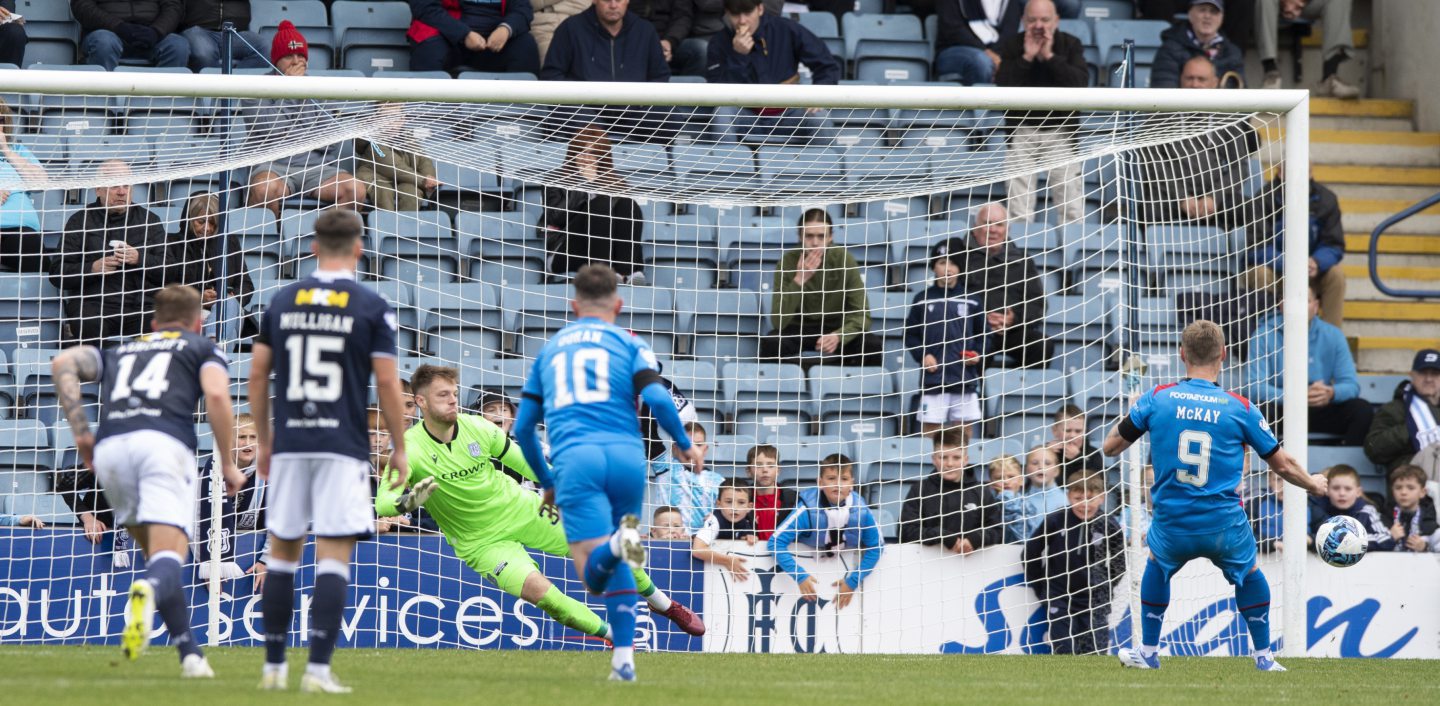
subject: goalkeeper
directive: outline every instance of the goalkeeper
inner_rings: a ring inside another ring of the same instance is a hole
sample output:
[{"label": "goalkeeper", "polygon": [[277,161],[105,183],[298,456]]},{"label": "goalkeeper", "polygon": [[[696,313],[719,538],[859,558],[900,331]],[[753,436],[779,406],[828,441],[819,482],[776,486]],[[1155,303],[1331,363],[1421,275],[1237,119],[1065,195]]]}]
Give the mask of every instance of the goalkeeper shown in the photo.
[{"label": "goalkeeper", "polygon": [[[409,487],[403,493],[382,482],[376,496],[376,515],[391,516],[411,512],[423,505],[437,523],[458,557],[475,571],[506,592],[536,606],[565,626],[592,636],[610,639],[610,627],[588,607],[557,589],[539,570],[526,548],[568,558],[569,551],[557,509],[521,487],[492,464],[492,457],[531,480],[535,477],[520,450],[502,430],[478,415],[459,415],[458,375],[454,368],[422,365],[411,376],[412,390],[423,420],[406,431],[405,440],[412,459]],[[659,590],[642,570],[637,567],[634,571],[638,591],[654,612],[665,615],[686,633],[697,636],[704,634],[704,624],[694,613]]]}]

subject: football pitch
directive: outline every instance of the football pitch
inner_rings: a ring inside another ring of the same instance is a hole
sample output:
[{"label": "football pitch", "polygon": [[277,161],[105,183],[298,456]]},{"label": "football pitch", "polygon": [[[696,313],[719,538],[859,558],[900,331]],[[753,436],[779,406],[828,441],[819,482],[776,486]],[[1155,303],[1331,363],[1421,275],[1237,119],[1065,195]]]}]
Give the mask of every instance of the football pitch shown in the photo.
[{"label": "football pitch", "polygon": [[54,706],[106,704],[192,704],[200,706],[328,701],[385,704],[622,704],[632,706],[651,704],[905,704],[954,703],[1117,704],[1332,703],[1347,704],[1440,703],[1440,684],[1431,661],[1285,659],[1289,673],[1258,674],[1249,659],[1169,658],[1159,672],[1126,671],[1112,657],[640,654],[638,684],[607,683],[608,659],[606,653],[432,650],[339,650],[335,662],[336,674],[356,691],[350,697],[301,694],[296,690],[306,651],[291,650],[291,692],[271,693],[256,690],[263,652],[258,648],[213,649],[207,652],[218,678],[208,682],[181,682],[174,651],[157,647],[135,664],[121,661],[117,647],[0,646],[0,702]]}]

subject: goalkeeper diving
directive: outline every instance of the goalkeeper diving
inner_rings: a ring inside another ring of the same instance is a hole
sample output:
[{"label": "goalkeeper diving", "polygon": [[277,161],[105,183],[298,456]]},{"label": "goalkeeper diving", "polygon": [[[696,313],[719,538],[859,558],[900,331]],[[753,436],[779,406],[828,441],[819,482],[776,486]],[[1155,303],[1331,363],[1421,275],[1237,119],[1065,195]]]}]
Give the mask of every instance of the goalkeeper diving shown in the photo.
[{"label": "goalkeeper diving", "polygon": [[[422,365],[413,372],[410,383],[423,420],[404,433],[411,469],[405,490],[390,490],[390,469],[376,494],[376,515],[384,517],[413,512],[423,504],[461,561],[502,590],[537,607],[562,624],[590,636],[611,640],[611,627],[583,603],[563,593],[547,579],[527,552],[527,548],[566,558],[570,553],[557,508],[543,504],[540,496],[526,490],[496,467],[492,459],[534,481],[535,476],[519,448],[500,428],[479,415],[459,414],[458,375],[454,368]],[[639,592],[654,612],[666,616],[689,635],[702,636],[706,626],[693,612],[658,589],[647,574],[638,567],[633,570]]]}]

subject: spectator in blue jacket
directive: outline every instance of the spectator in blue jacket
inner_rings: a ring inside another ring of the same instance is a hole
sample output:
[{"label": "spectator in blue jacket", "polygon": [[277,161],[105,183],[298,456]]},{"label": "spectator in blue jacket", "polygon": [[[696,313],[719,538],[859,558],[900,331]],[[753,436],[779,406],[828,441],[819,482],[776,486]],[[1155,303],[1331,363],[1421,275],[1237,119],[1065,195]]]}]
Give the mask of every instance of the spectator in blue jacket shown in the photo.
[{"label": "spectator in blue jacket", "polygon": [[533,9],[529,0],[458,0],[458,17],[451,12],[441,0],[409,0],[413,18],[439,33],[411,45],[411,71],[449,70],[462,65],[481,71],[540,73],[539,49],[529,30]]},{"label": "spectator in blue jacket", "polygon": [[[1344,335],[1339,329],[1319,318],[1316,286],[1312,282],[1309,295],[1308,421],[1310,431],[1342,435],[1344,445],[1362,446],[1374,417],[1371,405],[1359,396],[1359,384],[1355,364]],[[1267,420],[1282,421],[1283,401],[1282,371],[1284,367],[1281,307],[1277,305],[1257,326],[1250,348],[1249,391],[1255,402],[1261,405]]]},{"label": "spectator in blue jacket", "polygon": [[1223,0],[1190,0],[1187,23],[1179,23],[1162,33],[1162,43],[1155,56],[1149,87],[1160,88],[1181,88],[1181,71],[1187,61],[1198,56],[1206,56],[1213,64],[1220,85],[1226,85],[1226,77],[1232,73],[1242,81],[1244,77],[1244,58],[1243,49],[1224,35],[1221,30],[1224,14]]},{"label": "spectator in blue jacket", "polygon": [[842,454],[833,454],[823,459],[819,468],[818,485],[801,491],[795,509],[777,529],[768,542],[768,548],[780,568],[795,579],[803,600],[817,601],[818,581],[798,565],[790,548],[797,541],[826,554],[841,550],[861,550],[858,566],[835,585],[834,605],[838,611],[848,606],[863,581],[875,568],[883,550],[883,541],[873,515],[859,494],[854,491],[853,461]]},{"label": "spectator in blue jacket", "polygon": [[911,356],[924,370],[919,418],[924,434],[929,435],[953,425],[965,428],[981,419],[978,391],[981,377],[981,362],[988,353],[988,331],[982,299],[966,292],[958,260],[959,254],[942,241],[932,246],[931,267],[935,277],[932,285],[914,298],[906,322],[905,342]]},{"label": "spectator in blue jacket", "polygon": [[[798,65],[803,64],[810,70],[815,85],[836,85],[841,77],[841,67],[819,38],[796,22],[780,16],[766,16],[762,0],[725,0],[725,17],[728,27],[712,36],[709,43],[706,76],[709,83],[790,84],[799,83]],[[741,138],[787,137],[802,141],[820,136],[826,129],[824,115],[817,109],[801,109],[777,107],[741,108],[734,119],[734,128]]]},{"label": "spectator in blue jacket", "polygon": [[[1336,194],[1311,178],[1309,186],[1309,251],[1308,274],[1311,281],[1316,283],[1321,318],[1338,328],[1343,328],[1343,305],[1345,297],[1346,279],[1341,269],[1335,266],[1343,259],[1345,246],[1341,212]],[[1247,274],[1250,289],[1266,292],[1278,280],[1278,273],[1283,271],[1284,235],[1284,190],[1278,187],[1283,183],[1284,170],[1282,165],[1271,183],[1272,211],[1275,215],[1273,227],[1258,229],[1269,238],[1253,249],[1251,257],[1254,266]]]},{"label": "spectator in blue jacket", "polygon": [[[651,23],[628,9],[629,0],[595,0],[591,7],[562,21],[554,34],[539,77],[544,80],[647,82],[667,82],[671,74],[657,31]],[[641,107],[557,108],[565,113],[555,116],[569,125],[599,124],[612,134],[627,135],[632,140],[667,141],[674,133],[666,128],[665,111],[653,111]]]}]

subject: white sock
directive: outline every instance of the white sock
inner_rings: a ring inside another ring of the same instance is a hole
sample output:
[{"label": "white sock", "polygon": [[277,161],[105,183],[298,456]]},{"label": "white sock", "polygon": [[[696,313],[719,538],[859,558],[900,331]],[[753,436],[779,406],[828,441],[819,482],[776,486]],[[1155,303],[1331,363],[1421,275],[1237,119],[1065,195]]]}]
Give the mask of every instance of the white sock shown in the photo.
[{"label": "white sock", "polygon": [[613,642],[614,634],[613,628],[607,623],[604,638]]},{"label": "white sock", "polygon": [[331,670],[330,665],[324,664],[307,663],[306,673],[322,679],[329,679]]},{"label": "white sock", "polygon": [[612,656],[612,668],[617,670],[627,665],[633,666],[634,661],[633,656],[633,647],[615,647]]},{"label": "white sock", "polygon": [[1139,650],[1140,656],[1148,658],[1154,656],[1158,653],[1158,646],[1154,646],[1142,645]]},{"label": "white sock", "polygon": [[673,603],[665,593],[656,587],[652,594],[644,598],[653,612],[663,613],[667,612],[671,607]]},{"label": "white sock", "polygon": [[1257,658],[1263,658],[1272,659],[1273,657],[1271,649],[1264,649],[1256,650],[1252,653]]},{"label": "white sock", "polygon": [[622,556],[619,532],[615,531],[609,539],[609,548],[614,556],[618,557]]},{"label": "white sock", "polygon": [[286,663],[274,664],[266,662],[263,668],[265,674],[279,674],[284,675],[288,673],[288,666]]}]

